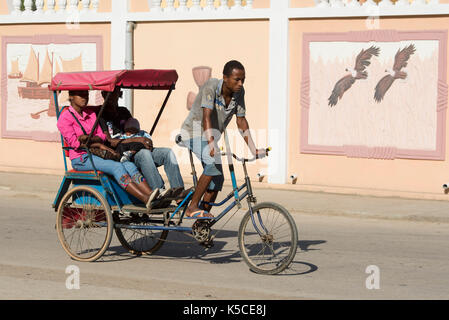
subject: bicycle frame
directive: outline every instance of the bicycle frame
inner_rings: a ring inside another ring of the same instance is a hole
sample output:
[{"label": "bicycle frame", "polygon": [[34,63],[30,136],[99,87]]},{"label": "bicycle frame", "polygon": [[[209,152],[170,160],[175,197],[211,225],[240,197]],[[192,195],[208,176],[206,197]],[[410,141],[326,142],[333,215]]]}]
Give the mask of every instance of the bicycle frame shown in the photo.
[{"label": "bicycle frame", "polygon": [[[202,202],[203,204],[207,204],[214,207],[221,207],[233,198],[235,200],[227,206],[218,216],[210,220],[209,227],[211,227],[220,220],[230,211],[237,206],[240,206],[240,202],[246,198],[247,198],[251,220],[256,231],[262,236],[264,233],[258,228],[252,206],[252,203],[256,203],[256,199],[253,194],[251,182],[247,172],[246,165],[247,159],[243,159],[242,163],[245,176],[245,182],[238,187],[233,170],[230,165],[233,190],[220,203],[214,203]],[[162,230],[184,232],[192,232],[192,227],[182,227],[181,225],[173,226],[133,226],[119,224],[115,225],[120,228],[129,229]],[[168,219],[169,223],[179,211],[184,207],[183,211],[180,217],[180,223],[181,223],[186,211],[188,202],[190,201],[194,191],[190,191],[190,192],[177,207]],[[260,214],[257,212],[257,219],[264,232],[268,232],[263,223]],[[246,189],[240,196],[239,192],[246,188]]]}]

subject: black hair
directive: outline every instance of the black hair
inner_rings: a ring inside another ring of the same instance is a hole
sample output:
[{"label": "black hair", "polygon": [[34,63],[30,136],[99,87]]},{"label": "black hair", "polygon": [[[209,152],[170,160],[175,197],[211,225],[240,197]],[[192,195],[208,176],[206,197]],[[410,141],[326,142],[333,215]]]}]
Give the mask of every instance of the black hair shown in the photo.
[{"label": "black hair", "polygon": [[239,61],[235,60],[231,60],[226,63],[223,70],[223,75],[228,76],[230,76],[231,75],[233,70],[236,69],[245,71],[244,67]]},{"label": "black hair", "polygon": [[81,92],[85,92],[86,91],[88,92],[88,90],[70,90],[68,92],[69,96],[72,96],[77,95]]},{"label": "black hair", "polygon": [[[115,87],[113,91],[111,93],[115,92],[116,91],[120,92],[119,95],[119,97],[122,97],[123,92],[120,87]],[[101,93],[102,97],[105,99],[107,97],[108,91],[102,90]]]}]

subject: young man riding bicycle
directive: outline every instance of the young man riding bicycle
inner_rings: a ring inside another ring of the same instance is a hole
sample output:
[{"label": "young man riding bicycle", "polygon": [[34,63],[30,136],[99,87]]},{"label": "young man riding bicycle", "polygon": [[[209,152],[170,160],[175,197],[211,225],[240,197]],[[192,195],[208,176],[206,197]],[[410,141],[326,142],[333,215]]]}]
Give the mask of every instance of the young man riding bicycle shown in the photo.
[{"label": "young man riding bicycle", "polygon": [[251,136],[248,123],[245,116],[246,112],[243,84],[245,80],[245,70],[242,64],[234,59],[225,64],[222,79],[211,78],[201,87],[188,116],[181,127],[182,144],[189,149],[201,160],[204,170],[198,181],[198,183],[190,204],[186,211],[186,216],[193,218],[213,218],[213,215],[209,213],[210,205],[203,205],[204,210],[199,208],[199,203],[202,197],[204,202],[214,202],[223,185],[224,180],[221,157],[216,144],[235,113],[238,129],[252,153],[259,158],[266,156],[266,149],[257,149]]}]

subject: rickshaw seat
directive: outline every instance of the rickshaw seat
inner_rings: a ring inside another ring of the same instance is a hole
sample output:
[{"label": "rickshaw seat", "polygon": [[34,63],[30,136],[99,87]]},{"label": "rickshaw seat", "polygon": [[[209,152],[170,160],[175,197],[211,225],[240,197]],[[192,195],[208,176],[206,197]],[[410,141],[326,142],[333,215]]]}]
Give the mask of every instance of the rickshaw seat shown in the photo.
[{"label": "rickshaw seat", "polygon": [[[91,171],[78,171],[74,169],[70,169],[72,170],[68,170],[65,174],[65,177],[71,180],[87,179],[88,180],[98,180],[98,178],[93,170]],[[105,173],[101,171],[97,170],[98,175],[100,176],[105,175]]]}]

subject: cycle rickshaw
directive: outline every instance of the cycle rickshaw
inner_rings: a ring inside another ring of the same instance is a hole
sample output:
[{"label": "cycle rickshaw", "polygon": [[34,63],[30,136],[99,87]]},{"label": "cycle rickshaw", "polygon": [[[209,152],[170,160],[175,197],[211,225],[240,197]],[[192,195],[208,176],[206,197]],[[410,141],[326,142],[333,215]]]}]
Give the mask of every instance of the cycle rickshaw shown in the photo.
[{"label": "cycle rickshaw", "polygon": [[[69,149],[61,136],[65,169],[65,174],[53,204],[57,214],[56,225],[57,234],[63,248],[70,257],[78,261],[94,261],[101,257],[108,248],[114,232],[123,247],[137,255],[155,253],[167,239],[169,231],[183,232],[189,234],[205,247],[212,247],[214,235],[211,228],[234,208],[241,209],[241,203],[246,197],[249,209],[244,215],[238,231],[239,248],[243,259],[253,272],[265,274],[275,274],[283,271],[290,265],[296,253],[298,238],[295,222],[287,210],[278,204],[269,202],[257,203],[246,168],[246,163],[255,159],[242,159],[228,151],[221,154],[228,158],[233,190],[221,203],[209,203],[213,206],[219,207],[229,203],[225,209],[213,219],[198,219],[190,226],[184,226],[183,221],[186,209],[191,199],[194,189],[184,198],[170,200],[178,200],[176,205],[167,205],[148,211],[145,205],[118,186],[114,179],[94,168],[94,171],[82,171],[68,170],[66,156]],[[58,118],[65,108],[60,109],[58,105],[57,92],[64,90],[103,90],[111,92],[117,87],[128,89],[169,90],[150,131],[152,136],[178,78],[177,72],[172,70],[141,69],[143,70],[131,70],[57,73],[48,88],[53,91],[56,111]],[[233,158],[242,163],[246,181],[241,186],[237,185],[232,163]],[[98,111],[97,121],[89,136],[91,137],[108,100],[109,94]],[[197,178],[191,150],[190,159],[194,187],[196,186]],[[87,150],[89,157],[92,162],[91,153]]]}]

